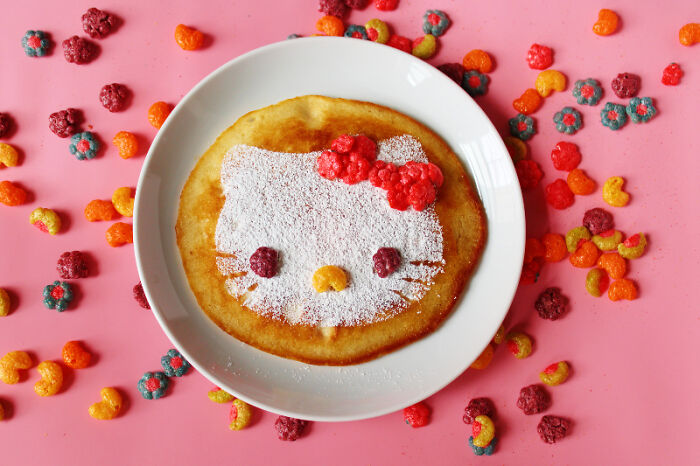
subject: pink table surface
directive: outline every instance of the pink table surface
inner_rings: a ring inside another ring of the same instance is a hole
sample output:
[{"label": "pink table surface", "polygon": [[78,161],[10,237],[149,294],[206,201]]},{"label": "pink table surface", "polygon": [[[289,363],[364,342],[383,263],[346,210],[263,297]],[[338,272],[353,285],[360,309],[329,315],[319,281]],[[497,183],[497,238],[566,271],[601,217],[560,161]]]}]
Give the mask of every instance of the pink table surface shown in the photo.
[{"label": "pink table surface", "polygon": [[[459,61],[470,48],[486,48],[496,60],[488,95],[477,100],[500,130],[514,113],[510,102],[534,82],[537,72],[528,68],[523,57],[533,41],[555,48],[555,67],[570,79],[567,91],[549,97],[536,115],[540,131],[530,143],[532,156],[545,170],[543,185],[560,176],[549,163],[549,151],[558,140],[576,141],[584,155],[582,167],[600,183],[613,174],[625,176],[633,199],[627,208],[613,209],[617,227],[626,232],[647,231],[650,245],[646,256],[630,264],[629,276],[639,283],[640,299],[618,304],[588,296],[583,287],[586,270],[573,269],[566,261],[546,267],[538,283],[520,288],[506,322],[530,333],[536,341],[533,356],[520,362],[501,347],[487,371],[467,371],[427,401],[434,411],[430,426],[414,430],[403,423],[401,412],[355,423],[314,423],[306,436],[294,444],[276,440],[272,425],[276,415],[257,411],[249,429],[235,433],[227,428],[228,406],[211,403],[205,396],[211,384],[196,372],[175,381],[169,396],[157,401],[143,400],[134,387],[142,372],[159,369],[159,359],[171,345],[150,313],[136,306],[130,291],[138,279],[131,245],[110,249],[103,240],[107,223],[88,223],[82,209],[91,198],[109,199],[115,187],[135,186],[147,147],[156,132],[145,120],[147,107],[157,99],[176,103],[193,85],[221,64],[249,50],[284,38],[290,33],[312,34],[318,14],[315,1],[107,1],[97,6],[120,15],[125,21],[117,33],[99,42],[103,52],[96,61],[84,67],[66,63],[59,47],[48,58],[25,58],[19,42],[26,29],[46,29],[56,41],[81,32],[80,16],[93,2],[7,2],[0,17],[0,110],[13,114],[19,128],[8,141],[23,151],[22,165],[0,170],[0,178],[19,182],[31,192],[30,202],[20,207],[0,207],[0,286],[11,290],[16,305],[9,317],[0,319],[0,353],[20,349],[30,351],[36,360],[59,359],[61,346],[70,339],[83,340],[98,358],[90,369],[67,372],[66,388],[54,398],[39,398],[32,391],[36,369],[18,386],[0,385],[0,396],[12,415],[0,424],[2,464],[218,464],[222,459],[247,464],[625,464],[692,464],[700,457],[697,341],[700,325],[695,303],[699,254],[697,245],[700,151],[697,138],[700,91],[700,46],[681,47],[676,36],[680,25],[700,19],[700,7],[695,1],[663,2],[465,2],[453,0],[402,0],[398,11],[383,13],[370,7],[348,17],[352,24],[380,16],[401,34],[417,38],[425,8],[443,8],[455,22],[443,38],[434,64]],[[610,91],[610,79],[623,70],[642,76],[642,95],[653,97],[660,113],[648,125],[628,125],[617,133],[600,126],[599,107],[576,106],[570,90],[574,79],[593,77],[603,82],[606,100],[619,101]],[[554,402],[548,413],[564,415],[575,421],[570,436],[554,446],[541,443],[535,430],[540,416],[524,416],[514,404],[520,387],[538,381],[537,373],[548,364],[563,358],[571,362],[574,374],[564,385],[549,389]],[[92,277],[77,281],[78,306],[61,314],[42,307],[40,289],[57,278],[55,263],[61,251],[86,250],[94,260]],[[70,106],[80,108],[108,148],[94,161],[78,162],[67,151],[67,140],[57,138],[46,128],[49,113]],[[584,210],[603,204],[599,190],[563,212],[546,207],[541,188],[525,193],[529,236],[539,236],[548,231],[563,232],[579,224]],[[468,399],[488,395],[497,404],[498,450],[493,457],[474,458],[467,444],[469,429],[460,419]],[[86,413],[103,386],[118,386],[129,399],[123,416],[110,422],[96,422]],[[571,301],[570,312],[557,322],[540,320],[533,310],[534,298],[546,286],[560,286]],[[97,96],[102,85],[113,82],[126,83],[135,94],[130,108],[113,115],[100,106]],[[181,22],[198,27],[214,39],[203,51],[183,52],[173,42],[173,28]],[[29,212],[39,205],[59,211],[66,225],[62,234],[51,238],[28,225]],[[555,111],[573,103],[584,115],[584,129],[572,137],[557,134],[550,119]],[[599,7],[613,8],[622,16],[622,30],[610,37],[597,37],[590,31]],[[119,129],[138,133],[143,148],[139,157],[122,161],[109,141]],[[680,62],[686,74],[678,87],[660,85],[661,70],[672,61]]]}]

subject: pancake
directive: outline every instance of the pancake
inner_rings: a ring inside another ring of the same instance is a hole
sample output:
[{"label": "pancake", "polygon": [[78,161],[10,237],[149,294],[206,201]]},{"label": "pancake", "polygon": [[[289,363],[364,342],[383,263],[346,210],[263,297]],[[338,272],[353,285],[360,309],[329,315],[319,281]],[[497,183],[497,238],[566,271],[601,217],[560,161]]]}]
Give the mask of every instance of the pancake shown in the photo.
[{"label": "pancake", "polygon": [[[406,115],[372,103],[317,96],[302,96],[248,113],[223,132],[199,160],[182,190],[176,227],[177,242],[190,287],[203,311],[225,332],[254,347],[279,356],[322,365],[351,365],[373,359],[414,341],[434,331],[449,314],[466,285],[482,253],[486,236],[485,215],[468,173],[447,144],[436,133]],[[445,176],[434,204],[421,212],[389,209],[385,192],[365,181],[349,187],[341,181],[313,180],[313,161],[339,134],[363,134],[378,142],[379,156],[434,162]],[[367,269],[352,268],[347,290],[313,294],[310,274],[327,260],[343,261],[342,254],[353,255],[356,263],[366,256]],[[250,248],[259,241],[283,244],[279,276],[262,282],[245,267]],[[404,260],[393,281],[372,276],[371,258],[382,241],[397,241]],[[305,179],[324,187],[320,194],[304,185]],[[266,206],[257,214],[250,210],[255,206]],[[279,221],[290,226],[281,231]],[[296,214],[298,208],[309,214]],[[334,221],[327,221],[332,210]]]}]

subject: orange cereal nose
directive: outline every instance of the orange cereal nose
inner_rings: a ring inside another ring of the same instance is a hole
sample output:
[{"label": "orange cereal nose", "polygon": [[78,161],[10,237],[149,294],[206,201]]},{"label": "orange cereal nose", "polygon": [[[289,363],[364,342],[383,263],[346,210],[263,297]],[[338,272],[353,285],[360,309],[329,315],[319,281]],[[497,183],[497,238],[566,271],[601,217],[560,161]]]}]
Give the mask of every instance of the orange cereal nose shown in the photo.
[{"label": "orange cereal nose", "polygon": [[105,236],[107,241],[110,246],[115,247],[121,246],[121,245],[133,242],[133,237],[132,226],[133,225],[121,222],[116,222],[107,229]]},{"label": "orange cereal nose", "polygon": [[151,105],[148,111],[148,120],[151,125],[156,129],[160,129],[172,110],[171,106],[167,103],[162,101],[158,101]]},{"label": "orange cereal nose", "polygon": [[176,26],[174,35],[176,42],[183,50],[190,51],[198,49],[202,46],[204,39],[203,33],[195,29],[182,24]]}]

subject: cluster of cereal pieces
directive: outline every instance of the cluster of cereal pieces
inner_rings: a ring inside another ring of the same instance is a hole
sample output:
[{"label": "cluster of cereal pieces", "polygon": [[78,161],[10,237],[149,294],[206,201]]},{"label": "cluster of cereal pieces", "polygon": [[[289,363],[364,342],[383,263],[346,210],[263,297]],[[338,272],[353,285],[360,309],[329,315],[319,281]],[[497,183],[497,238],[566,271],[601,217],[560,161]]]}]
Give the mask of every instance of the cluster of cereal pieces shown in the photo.
[{"label": "cluster of cereal pieces", "polygon": [[[61,353],[63,364],[50,360],[43,361],[35,367],[41,378],[34,384],[34,390],[37,395],[44,397],[56,395],[61,391],[64,385],[64,373],[66,369],[80,370],[90,366],[92,359],[92,355],[80,341],[69,341],[63,347]],[[0,360],[0,381],[9,384],[16,384],[22,381],[22,375],[20,371],[25,371],[34,367],[34,362],[31,356],[25,351],[11,351],[3,356]],[[93,404],[88,408],[89,415],[98,420],[107,420],[112,419],[119,415],[123,404],[121,395],[117,389],[110,387],[106,387],[101,390],[102,401]],[[0,421],[4,416],[3,403],[0,403]]]},{"label": "cluster of cereal pieces", "polygon": [[[133,217],[134,199],[134,195],[132,187],[120,187],[115,190],[110,201],[95,199],[89,202],[84,210],[84,217],[90,222],[115,220],[120,216],[129,217]],[[132,225],[124,222],[115,222],[106,230],[105,237],[108,244],[113,247],[117,247],[129,243],[133,243],[133,236]]]},{"label": "cluster of cereal pieces", "polygon": [[[17,206],[25,203],[27,199],[27,191],[19,184],[8,180],[4,180],[0,182],[0,204],[8,206]],[[13,145],[4,142],[0,142],[0,169],[7,167],[16,167],[20,162],[20,152]],[[0,112],[0,139],[8,138],[13,135],[16,125],[12,116],[8,113]]]},{"label": "cluster of cereal pieces", "polygon": [[65,311],[70,305],[74,298],[74,293],[72,285],[68,282],[63,280],[68,280],[86,278],[89,274],[89,270],[86,257],[81,251],[71,251],[60,254],[56,267],[59,276],[62,280],[57,280],[45,286],[42,293],[44,306],[50,309],[54,309],[59,312]]},{"label": "cluster of cereal pieces", "polygon": [[170,377],[182,377],[189,372],[191,365],[176,349],[169,349],[166,354],[161,357],[161,365],[164,371],[145,372],[138,382],[137,387],[143,398],[149,400],[159,399],[165,395],[170,383]]}]

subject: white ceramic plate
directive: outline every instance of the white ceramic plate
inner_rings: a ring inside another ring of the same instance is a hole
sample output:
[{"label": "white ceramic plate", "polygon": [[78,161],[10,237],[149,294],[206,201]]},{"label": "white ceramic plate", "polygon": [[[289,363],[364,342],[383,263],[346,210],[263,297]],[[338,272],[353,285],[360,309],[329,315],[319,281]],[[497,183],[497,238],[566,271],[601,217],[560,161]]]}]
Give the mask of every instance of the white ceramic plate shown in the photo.
[{"label": "white ceramic plate", "polygon": [[[365,41],[340,38],[309,38],[284,41],[255,50],[225,64],[194,87],[174,109],[152,144],[137,186],[134,224],[136,260],[145,291],[157,320],[174,344],[204,377],[245,401],[269,411],[308,420],[341,421],[367,418],[395,411],[432,395],[460,375],[482,351],[501,323],[511,303],[520,276],[524,247],[525,229],[523,205],[518,180],[502,140],[479,106],[457,85],[431,65],[395,49]],[[247,345],[224,333],[201,311],[187,283],[176,243],[174,228],[181,189],[200,155],[212,144],[216,137],[246,112],[309,93],[368,101],[394,108],[426,124],[444,138],[471,172],[488,216],[488,241],[480,264],[454,312],[437,331],[407,347],[367,363],[346,367],[325,367],[309,365],[267,354]]]}]

